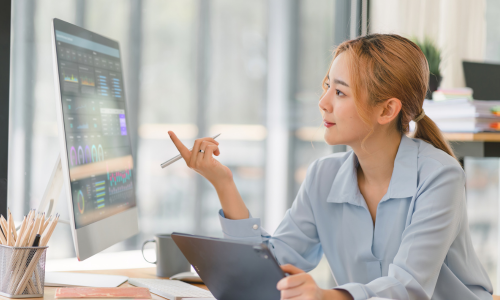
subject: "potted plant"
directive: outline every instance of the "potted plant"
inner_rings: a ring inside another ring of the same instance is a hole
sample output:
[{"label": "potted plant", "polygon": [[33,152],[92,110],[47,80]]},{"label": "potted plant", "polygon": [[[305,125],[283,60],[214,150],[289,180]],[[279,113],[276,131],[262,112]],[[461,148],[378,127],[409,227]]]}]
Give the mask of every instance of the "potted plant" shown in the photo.
[{"label": "potted plant", "polygon": [[428,62],[430,74],[429,79],[429,88],[426,95],[426,99],[432,99],[432,93],[437,90],[442,80],[442,77],[440,71],[441,55],[441,51],[429,37],[425,37],[423,41],[420,41],[414,38],[414,42],[419,46],[426,58]]}]

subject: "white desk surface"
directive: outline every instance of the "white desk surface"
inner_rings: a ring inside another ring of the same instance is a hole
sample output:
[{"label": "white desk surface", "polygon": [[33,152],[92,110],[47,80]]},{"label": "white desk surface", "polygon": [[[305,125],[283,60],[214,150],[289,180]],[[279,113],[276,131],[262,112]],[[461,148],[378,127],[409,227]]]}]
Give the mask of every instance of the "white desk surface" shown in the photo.
[{"label": "white desk surface", "polygon": [[[83,261],[78,261],[76,257],[72,258],[58,259],[48,259],[46,262],[46,272],[63,271],[97,270],[129,269],[150,268],[156,266],[145,261],[140,250],[133,250],[131,251],[126,251],[110,253],[99,253]],[[155,261],[155,249],[145,249],[145,255],[148,260]]]}]

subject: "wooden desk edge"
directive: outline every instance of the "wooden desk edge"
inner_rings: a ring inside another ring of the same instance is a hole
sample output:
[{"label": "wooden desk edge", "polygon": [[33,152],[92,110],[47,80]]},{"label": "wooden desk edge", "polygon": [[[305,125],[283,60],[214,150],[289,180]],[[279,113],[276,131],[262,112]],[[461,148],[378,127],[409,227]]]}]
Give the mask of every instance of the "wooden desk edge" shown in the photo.
[{"label": "wooden desk edge", "polygon": [[[500,133],[487,132],[481,133],[449,133],[443,132],[443,135],[446,140],[450,142],[470,142],[474,141],[481,142],[500,142]],[[413,137],[414,132],[411,132],[406,135],[409,137]]]},{"label": "wooden desk edge", "polygon": [[[156,279],[161,277],[156,277],[156,267],[151,268],[129,269],[101,270],[77,271],[72,271],[70,272],[79,273],[99,274],[103,275],[118,275],[125,276],[131,278],[141,278]],[[55,295],[55,290],[59,287],[45,287],[43,299],[46,300],[53,300]],[[164,300],[167,299],[155,294],[151,293],[153,300]],[[127,282],[126,282],[119,286],[122,287],[134,287]],[[208,290],[206,286],[202,284],[192,284],[204,289]],[[43,298],[24,298],[21,300],[39,300]],[[12,299],[10,298],[4,297],[0,296],[0,299]],[[169,279],[167,278],[161,278],[163,279]],[[110,300],[114,300],[111,297]]]},{"label": "wooden desk edge", "polygon": [[[152,268],[130,269],[102,270],[82,271],[73,271],[79,273],[102,274],[107,275],[119,275],[126,276],[130,278],[152,278],[150,279],[159,278],[155,274],[157,269],[154,267]],[[43,299],[50,300],[54,300],[55,291],[58,287],[45,287],[45,290]],[[157,300],[162,300],[167,299],[152,293],[152,299]],[[127,287],[132,286],[126,282],[119,287]],[[500,300],[500,296],[493,295],[493,300]],[[194,285],[208,290],[205,285],[201,285],[196,284]],[[35,299],[39,300],[43,298],[25,298],[22,300]],[[11,299],[4,297],[0,296],[0,299]]]},{"label": "wooden desk edge", "polygon": [[443,133],[444,138],[449,141],[454,142],[468,142],[472,141],[489,142],[500,142],[500,133]]}]

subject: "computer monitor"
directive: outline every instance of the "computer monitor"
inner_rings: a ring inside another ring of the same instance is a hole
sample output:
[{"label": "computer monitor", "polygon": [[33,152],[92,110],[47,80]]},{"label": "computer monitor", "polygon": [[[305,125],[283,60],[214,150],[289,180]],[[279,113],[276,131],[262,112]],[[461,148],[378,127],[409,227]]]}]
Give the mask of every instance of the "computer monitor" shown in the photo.
[{"label": "computer monitor", "polygon": [[498,84],[500,81],[500,64],[486,63],[463,61],[463,67],[466,86],[472,88],[473,92],[473,98],[477,100],[500,100],[500,85]]},{"label": "computer monitor", "polygon": [[79,260],[83,260],[113,245],[138,233],[138,222],[133,173],[133,162],[130,138],[128,134],[126,100],[119,42],[58,19],[53,19],[53,55],[55,80],[57,99],[57,110],[63,183],[67,196],[70,212],[70,222],[76,254]]}]

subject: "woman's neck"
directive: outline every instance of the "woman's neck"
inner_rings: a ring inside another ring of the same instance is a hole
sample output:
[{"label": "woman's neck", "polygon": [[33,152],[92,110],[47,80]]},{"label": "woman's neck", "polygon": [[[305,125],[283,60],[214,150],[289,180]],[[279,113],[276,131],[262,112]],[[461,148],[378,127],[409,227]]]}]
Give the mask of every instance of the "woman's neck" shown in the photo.
[{"label": "woman's neck", "polygon": [[395,131],[391,133],[385,132],[377,134],[375,133],[370,136],[365,142],[362,149],[361,144],[352,146],[352,147],[359,161],[359,167],[358,171],[363,178],[364,183],[370,185],[379,186],[388,185],[392,176],[395,158],[401,141],[401,134]]}]

